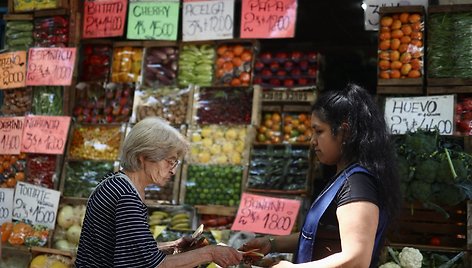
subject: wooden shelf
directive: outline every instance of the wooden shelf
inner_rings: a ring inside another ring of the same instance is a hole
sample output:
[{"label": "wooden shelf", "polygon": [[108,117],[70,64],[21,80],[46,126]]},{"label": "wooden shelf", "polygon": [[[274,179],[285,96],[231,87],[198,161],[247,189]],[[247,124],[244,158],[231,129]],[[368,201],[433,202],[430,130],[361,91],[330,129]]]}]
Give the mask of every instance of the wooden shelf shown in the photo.
[{"label": "wooden shelf", "polygon": [[72,258],[76,255],[71,252],[72,251],[67,251],[50,248],[42,247],[31,247],[30,250],[34,253],[42,253],[49,254],[66,256]]},{"label": "wooden shelf", "polygon": [[381,85],[377,86],[377,94],[380,95],[388,95],[392,94],[407,95],[422,95],[423,93],[423,87],[421,86],[379,86]]},{"label": "wooden shelf", "polygon": [[238,208],[239,207],[230,207],[218,205],[194,205],[194,206],[199,214],[219,215],[224,216],[235,216],[237,212]]},{"label": "wooden shelf", "polygon": [[423,78],[406,78],[402,79],[378,79],[377,85],[380,86],[396,86],[400,87],[415,86],[422,86],[423,84]]},{"label": "wooden shelf", "polygon": [[472,85],[468,85],[470,86],[445,86],[431,87],[427,87],[427,94],[429,95],[448,94],[455,94],[472,93]]},{"label": "wooden shelf", "polygon": [[392,13],[413,12],[417,12],[421,13],[424,12],[424,7],[422,6],[399,6],[395,7],[380,7],[379,13],[382,14],[388,13]]},{"label": "wooden shelf", "polygon": [[440,13],[459,12],[464,12],[471,11],[472,9],[472,4],[456,4],[452,5],[433,5],[428,7],[428,13]]}]

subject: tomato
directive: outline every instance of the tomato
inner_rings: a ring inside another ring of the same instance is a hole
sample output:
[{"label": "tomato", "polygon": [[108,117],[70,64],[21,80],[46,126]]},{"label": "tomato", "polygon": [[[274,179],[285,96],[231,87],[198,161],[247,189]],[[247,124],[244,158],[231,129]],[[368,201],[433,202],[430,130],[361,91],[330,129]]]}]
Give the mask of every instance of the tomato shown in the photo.
[{"label": "tomato", "polygon": [[436,237],[432,237],[430,240],[430,245],[435,246],[440,246],[441,244],[440,238]]},{"label": "tomato", "polygon": [[472,109],[472,98],[465,98],[462,103],[463,109],[463,110],[467,111],[471,111]]}]

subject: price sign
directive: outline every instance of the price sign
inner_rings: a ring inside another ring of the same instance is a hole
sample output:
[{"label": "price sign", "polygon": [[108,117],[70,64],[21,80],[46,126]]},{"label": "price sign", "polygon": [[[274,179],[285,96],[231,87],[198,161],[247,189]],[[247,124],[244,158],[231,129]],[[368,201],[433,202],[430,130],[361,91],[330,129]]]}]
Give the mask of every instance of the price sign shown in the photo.
[{"label": "price sign", "polygon": [[261,233],[279,235],[286,235],[290,233],[295,223],[300,206],[300,201],[296,200],[276,198],[243,193],[238,211],[234,222],[232,226],[232,230],[240,230]]},{"label": "price sign", "polygon": [[0,225],[4,223],[5,222],[10,222],[12,221],[13,201],[13,189],[5,188],[0,188]]},{"label": "price sign", "polygon": [[66,86],[71,84],[76,55],[76,48],[30,48],[28,58],[27,77],[26,84],[32,86],[49,85]]},{"label": "price sign", "polygon": [[127,39],[148,40],[177,40],[178,22],[180,5],[179,0],[130,0],[130,6],[128,16]]},{"label": "price sign", "polygon": [[315,95],[314,91],[298,91],[286,90],[282,91],[270,90],[264,90],[262,93],[262,101],[267,102],[313,102],[315,99]]},{"label": "price sign", "polygon": [[234,15],[234,0],[184,0],[183,7],[182,23],[183,41],[215,40],[222,39],[229,39],[233,37]]},{"label": "price sign", "polygon": [[441,135],[452,135],[454,130],[454,95],[444,95],[442,96],[414,97],[404,98],[387,98],[385,104],[385,118],[392,134],[404,134],[409,131],[416,131],[417,129],[434,130],[437,128]]},{"label": "price sign", "polygon": [[10,154],[15,155],[20,154],[21,145],[21,141],[24,125],[24,117],[0,117],[0,148],[1,154]]},{"label": "price sign", "polygon": [[243,0],[242,3],[241,28],[241,38],[285,38],[294,37],[295,33],[295,29],[297,9],[297,0]]},{"label": "price sign", "polygon": [[379,29],[378,24],[379,26],[379,13],[380,7],[393,7],[400,6],[419,5],[423,5],[427,10],[428,4],[428,0],[364,0],[363,2],[365,22],[365,30],[375,31]]},{"label": "price sign", "polygon": [[64,149],[65,147],[71,118],[67,116],[26,116],[21,146],[21,151],[23,152],[51,154],[63,154]]},{"label": "price sign", "polygon": [[127,9],[127,0],[85,0],[84,7],[84,17],[82,38],[97,38],[119,36],[123,36]]},{"label": "price sign", "polygon": [[29,221],[33,224],[43,225],[48,227],[50,229],[54,229],[60,196],[60,192],[46,188],[22,182],[18,182],[15,189],[15,194],[13,204],[13,220],[24,220]]},{"label": "price sign", "polygon": [[17,52],[12,52],[0,54],[0,69],[1,67],[0,76],[0,89],[7,89],[24,87],[26,79],[26,51],[15,51]]}]

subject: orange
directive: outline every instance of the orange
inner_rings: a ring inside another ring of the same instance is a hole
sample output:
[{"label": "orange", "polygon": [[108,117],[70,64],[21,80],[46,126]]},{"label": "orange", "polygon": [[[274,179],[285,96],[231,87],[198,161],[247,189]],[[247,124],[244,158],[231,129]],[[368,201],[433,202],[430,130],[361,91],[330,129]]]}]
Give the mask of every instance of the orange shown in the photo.
[{"label": "orange", "polygon": [[394,38],[396,39],[392,39],[391,42],[390,48],[393,50],[398,50],[401,44],[401,43],[400,39]]},{"label": "orange", "polygon": [[224,70],[220,68],[218,69],[217,69],[216,73],[216,77],[219,78],[220,78],[226,73],[225,70]]},{"label": "orange", "polygon": [[417,47],[422,47],[423,45],[422,41],[415,39],[411,41],[411,44]]},{"label": "orange", "polygon": [[409,35],[411,34],[413,30],[411,26],[409,25],[403,25],[401,29],[401,31],[402,31],[404,35]]},{"label": "orange", "polygon": [[392,70],[390,73],[391,78],[397,79],[401,77],[401,74],[399,70]]},{"label": "orange", "polygon": [[379,47],[382,50],[388,50],[390,48],[391,42],[390,40],[384,40],[380,42]]},{"label": "orange", "polygon": [[412,39],[415,39],[422,40],[423,36],[422,32],[418,31],[413,31],[410,36],[411,36]]},{"label": "orange", "polygon": [[230,85],[233,86],[240,86],[241,84],[241,80],[237,78],[233,78],[231,81]]},{"label": "orange", "polygon": [[279,113],[275,113],[273,114],[272,115],[272,120],[273,122],[278,124],[279,123],[281,122],[281,117]]},{"label": "orange", "polygon": [[390,62],[387,60],[380,60],[379,63],[379,68],[382,70],[386,70],[390,68]]},{"label": "orange", "polygon": [[290,134],[292,130],[292,126],[290,125],[285,125],[284,128],[284,133],[286,134]]},{"label": "orange", "polygon": [[234,57],[232,60],[233,65],[236,67],[238,67],[242,65],[243,63],[240,57]]},{"label": "orange", "polygon": [[300,122],[304,122],[308,119],[306,114],[305,114],[301,113],[303,114],[299,114],[298,119]]},{"label": "orange", "polygon": [[379,59],[385,60],[389,60],[390,58],[390,53],[386,51],[381,51],[379,54]]},{"label": "orange", "polygon": [[233,51],[234,55],[238,56],[242,54],[244,50],[244,47],[241,45],[237,45],[233,47]]},{"label": "orange", "polygon": [[390,32],[391,31],[390,27],[388,27],[382,26],[380,29],[380,31],[381,33],[386,32]]},{"label": "orange", "polygon": [[418,59],[412,59],[410,63],[412,66],[412,70],[420,70],[421,68],[421,61]]},{"label": "orange", "polygon": [[223,69],[226,71],[232,71],[233,69],[233,64],[230,62],[225,62],[223,65]]},{"label": "orange", "polygon": [[399,52],[402,53],[407,51],[409,47],[409,44],[401,44],[398,49]]},{"label": "orange", "polygon": [[402,44],[403,43],[409,44],[411,42],[411,38],[408,36],[403,36],[403,38],[402,36],[400,40]]},{"label": "orange", "polygon": [[408,23],[409,13],[404,12],[399,15],[399,19],[402,23],[406,24],[404,23]]},{"label": "orange", "polygon": [[421,22],[416,22],[412,24],[411,23],[411,27],[413,31],[420,31],[422,28]]},{"label": "orange", "polygon": [[12,178],[8,178],[6,182],[6,184],[8,188],[14,188],[16,186],[16,182],[18,182],[14,179],[16,178],[10,177]]},{"label": "orange", "polygon": [[392,38],[395,38],[400,39],[404,34],[402,30],[397,29],[397,30],[392,31],[392,35],[391,33]]},{"label": "orange", "polygon": [[24,172],[17,172],[15,175],[15,180],[20,181],[24,181],[25,177],[25,176]]},{"label": "orange", "polygon": [[252,58],[252,53],[248,52],[250,51],[246,51],[241,54],[241,59],[245,62],[247,62],[251,60]]},{"label": "orange", "polygon": [[410,62],[412,58],[411,53],[407,52],[404,52],[400,57],[400,61],[403,63],[408,63]]},{"label": "orange", "polygon": [[408,77],[411,78],[417,78],[421,77],[421,74],[419,70],[412,70],[408,73]]},{"label": "orange", "polygon": [[223,45],[219,46],[217,50],[217,54],[221,56],[227,51],[228,47],[226,45]]},{"label": "orange", "polygon": [[398,20],[394,20],[391,26],[392,31],[393,30],[400,29],[402,25],[401,21],[397,19]]},{"label": "orange", "polygon": [[221,57],[219,57],[216,62],[216,64],[219,68],[220,67],[227,61],[223,58]]},{"label": "orange", "polygon": [[379,77],[383,79],[390,79],[390,75],[388,71],[382,71],[379,73]]},{"label": "orange", "polygon": [[418,50],[412,53],[412,58],[417,59],[422,57],[422,52]]},{"label": "orange", "polygon": [[421,20],[421,16],[419,14],[415,13],[416,14],[411,14],[409,17],[408,21],[413,24],[413,23],[420,22]]},{"label": "orange", "polygon": [[391,38],[391,33],[389,32],[381,32],[379,36],[379,39],[382,40],[387,40]]},{"label": "orange", "polygon": [[230,61],[233,59],[234,55],[234,53],[232,51],[228,50],[224,52],[223,57],[225,60]]},{"label": "orange", "polygon": [[393,21],[393,18],[389,16],[386,16],[382,17],[380,21],[380,25],[383,26],[387,27],[392,25]]},{"label": "orange", "polygon": [[401,68],[403,64],[399,61],[393,61],[391,64],[391,69],[396,70]]},{"label": "orange", "polygon": [[400,52],[396,50],[392,51],[390,53],[390,60],[394,61],[399,60],[400,56]]},{"label": "orange", "polygon": [[408,64],[404,64],[401,69],[400,71],[402,75],[407,75],[410,71],[412,67],[411,64],[407,63]]},{"label": "orange", "polygon": [[251,77],[250,78],[250,74],[247,72],[241,72],[240,76],[239,77],[242,82],[249,82]]}]

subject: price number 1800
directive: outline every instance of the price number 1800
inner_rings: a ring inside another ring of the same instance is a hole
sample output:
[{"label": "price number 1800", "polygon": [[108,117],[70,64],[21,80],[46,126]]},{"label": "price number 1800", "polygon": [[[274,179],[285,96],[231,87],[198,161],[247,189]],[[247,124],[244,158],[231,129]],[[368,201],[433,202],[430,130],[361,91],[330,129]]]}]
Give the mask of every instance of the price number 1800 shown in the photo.
[{"label": "price number 1800", "polygon": [[289,217],[280,216],[276,214],[267,213],[263,218],[264,226],[265,229],[276,230],[280,230],[280,229],[284,230],[288,230],[291,225],[291,218]]}]

